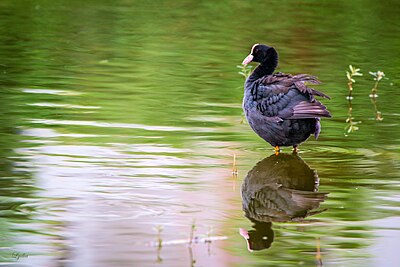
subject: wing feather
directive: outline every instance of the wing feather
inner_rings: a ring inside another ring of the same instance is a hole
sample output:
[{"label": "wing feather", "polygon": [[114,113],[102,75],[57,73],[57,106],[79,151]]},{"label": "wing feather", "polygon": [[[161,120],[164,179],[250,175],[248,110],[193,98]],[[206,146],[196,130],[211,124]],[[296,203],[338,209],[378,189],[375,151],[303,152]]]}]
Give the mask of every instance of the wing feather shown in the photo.
[{"label": "wing feather", "polygon": [[318,96],[330,99],[328,95],[307,86],[307,84],[319,84],[320,82],[316,77],[305,74],[301,74],[293,76],[288,74],[281,73],[277,73],[273,75],[266,76],[256,81],[252,89],[252,92],[254,99],[257,103],[257,108],[264,116],[271,117],[278,117],[284,119],[300,119],[326,117],[331,117],[330,113],[323,104],[315,99],[314,96]]}]

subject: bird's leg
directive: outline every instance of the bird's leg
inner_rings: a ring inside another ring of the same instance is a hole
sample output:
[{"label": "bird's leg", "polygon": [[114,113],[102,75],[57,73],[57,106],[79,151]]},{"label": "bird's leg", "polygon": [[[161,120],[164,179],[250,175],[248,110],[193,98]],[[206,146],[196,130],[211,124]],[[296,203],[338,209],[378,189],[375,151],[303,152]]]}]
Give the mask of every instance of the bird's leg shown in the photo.
[{"label": "bird's leg", "polygon": [[297,145],[293,146],[293,153],[298,153],[299,150]]},{"label": "bird's leg", "polygon": [[275,146],[274,149],[275,155],[279,155],[280,150],[279,146]]}]

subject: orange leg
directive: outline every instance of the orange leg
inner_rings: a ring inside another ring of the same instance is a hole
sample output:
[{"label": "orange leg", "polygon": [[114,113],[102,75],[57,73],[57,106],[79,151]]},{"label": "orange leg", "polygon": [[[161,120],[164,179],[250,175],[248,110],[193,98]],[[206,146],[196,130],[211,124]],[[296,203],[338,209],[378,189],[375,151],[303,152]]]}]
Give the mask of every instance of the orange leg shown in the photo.
[{"label": "orange leg", "polygon": [[280,150],[279,146],[275,146],[274,149],[275,155],[279,155]]}]

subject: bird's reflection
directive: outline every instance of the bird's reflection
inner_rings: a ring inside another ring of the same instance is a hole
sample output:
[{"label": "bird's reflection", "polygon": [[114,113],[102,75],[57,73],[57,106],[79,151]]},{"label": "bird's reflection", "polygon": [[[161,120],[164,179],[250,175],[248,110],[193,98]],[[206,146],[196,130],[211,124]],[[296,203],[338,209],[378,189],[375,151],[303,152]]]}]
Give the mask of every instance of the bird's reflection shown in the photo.
[{"label": "bird's reflection", "polygon": [[325,210],[318,210],[320,203],[326,199],[328,193],[318,193],[319,180],[317,172],[313,170],[296,154],[285,154],[282,153],[268,157],[257,163],[247,175],[242,186],[242,197],[243,209],[247,218],[253,222],[253,229],[248,231],[244,229],[240,229],[240,234],[246,239],[249,251],[266,249],[270,247],[274,239],[274,233],[272,229],[272,222],[300,221],[309,216],[320,213]]}]

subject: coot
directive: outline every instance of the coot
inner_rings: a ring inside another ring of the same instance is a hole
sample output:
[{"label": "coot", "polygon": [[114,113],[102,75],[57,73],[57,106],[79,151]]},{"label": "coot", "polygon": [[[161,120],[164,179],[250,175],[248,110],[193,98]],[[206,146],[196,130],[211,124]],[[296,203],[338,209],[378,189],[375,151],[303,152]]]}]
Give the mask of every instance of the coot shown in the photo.
[{"label": "coot", "polygon": [[247,120],[253,131],[270,144],[275,147],[275,151],[279,153],[279,147],[284,146],[292,146],[296,152],[298,145],[306,140],[312,133],[317,139],[321,130],[320,117],[332,117],[326,107],[313,97],[318,96],[330,99],[328,95],[307,86],[307,84],[318,84],[320,83],[316,77],[306,74],[291,75],[278,72],[273,74],[278,64],[278,54],[273,47],[261,44],[255,44],[251,49],[250,54],[244,59],[242,64],[246,65],[252,62],[256,62],[260,63],[245,81],[244,90],[243,107]]}]

